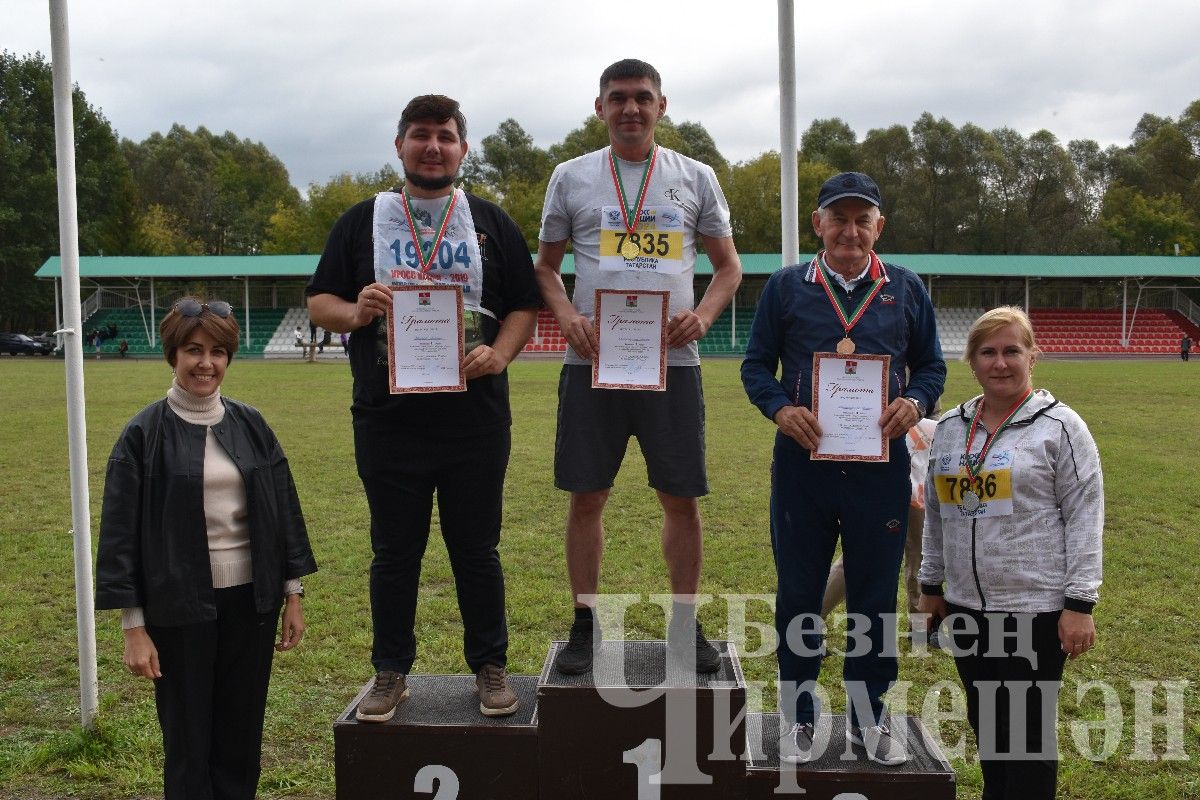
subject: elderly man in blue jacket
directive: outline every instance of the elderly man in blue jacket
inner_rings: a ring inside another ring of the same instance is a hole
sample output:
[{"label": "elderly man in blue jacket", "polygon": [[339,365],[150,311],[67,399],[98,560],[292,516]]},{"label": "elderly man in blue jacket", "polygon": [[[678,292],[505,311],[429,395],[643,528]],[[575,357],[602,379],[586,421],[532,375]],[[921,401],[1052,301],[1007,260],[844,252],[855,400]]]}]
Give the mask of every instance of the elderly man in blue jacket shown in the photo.
[{"label": "elderly man in blue jacket", "polygon": [[[920,279],[907,268],[882,262],[872,249],[884,228],[879,187],[868,175],[852,172],[836,175],[821,186],[811,224],[825,249],[810,261],[781,269],[771,276],[758,303],[741,375],[748,397],[777,427],[772,474],[771,537],[778,578],[776,614],[782,714],[789,727],[780,740],[781,759],[797,763],[817,757],[824,748],[813,745],[819,710],[811,686],[818,678],[823,650],[818,622],[825,585],[836,543],[841,538],[847,585],[847,611],[868,624],[862,647],[849,647],[843,674],[851,701],[847,737],[876,762],[893,766],[908,760],[905,742],[889,728],[882,697],[898,675],[894,644],[885,645],[885,635],[895,630],[883,621],[895,611],[896,587],[905,539],[910,495],[909,456],[902,437],[942,395],[946,373],[931,301]],[[822,433],[811,403],[814,352],[833,352],[890,355],[887,404],[880,420],[883,434],[892,440],[886,462],[812,460]]]}]

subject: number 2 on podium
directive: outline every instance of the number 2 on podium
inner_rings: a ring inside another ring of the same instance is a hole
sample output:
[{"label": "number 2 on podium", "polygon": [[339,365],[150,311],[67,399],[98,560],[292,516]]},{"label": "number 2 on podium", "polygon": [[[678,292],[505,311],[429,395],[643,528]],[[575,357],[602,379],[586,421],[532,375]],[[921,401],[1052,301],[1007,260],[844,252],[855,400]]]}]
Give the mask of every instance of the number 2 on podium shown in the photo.
[{"label": "number 2 on podium", "polygon": [[459,780],[453,770],[443,765],[431,764],[423,767],[416,774],[414,781],[414,791],[424,793],[433,793],[435,779],[438,783],[436,795],[431,800],[457,800],[459,792]]}]

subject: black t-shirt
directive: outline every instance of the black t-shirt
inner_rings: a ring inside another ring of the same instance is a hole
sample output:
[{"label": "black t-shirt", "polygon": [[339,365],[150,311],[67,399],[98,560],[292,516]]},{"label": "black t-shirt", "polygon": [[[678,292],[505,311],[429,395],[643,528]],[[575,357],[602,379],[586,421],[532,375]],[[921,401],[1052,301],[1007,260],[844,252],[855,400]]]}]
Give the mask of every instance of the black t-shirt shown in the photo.
[{"label": "black t-shirt", "polygon": [[[433,431],[450,438],[459,438],[506,427],[511,423],[506,372],[468,380],[466,392],[417,393],[397,395],[389,394],[385,320],[380,318],[350,334],[349,354],[354,381],[352,411],[356,424],[379,424],[391,430],[408,428],[427,434]],[[511,311],[541,307],[541,299],[535,281],[531,256],[516,223],[497,205],[467,193],[483,265],[482,305],[501,320]],[[329,293],[354,303],[361,288],[375,281],[372,230],[374,197],[352,207],[335,223],[317,267],[307,287],[306,296]],[[485,315],[484,341],[490,345],[498,334],[499,325]]]}]

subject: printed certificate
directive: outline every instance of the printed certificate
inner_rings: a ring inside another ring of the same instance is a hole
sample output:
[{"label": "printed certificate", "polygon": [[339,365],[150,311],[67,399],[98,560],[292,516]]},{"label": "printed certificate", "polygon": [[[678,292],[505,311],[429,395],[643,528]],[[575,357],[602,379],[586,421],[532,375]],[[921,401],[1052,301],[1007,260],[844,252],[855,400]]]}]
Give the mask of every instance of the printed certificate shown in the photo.
[{"label": "printed certificate", "polygon": [[887,387],[890,359],[887,355],[815,353],[813,357],[812,407],[822,431],[817,449],[810,456],[816,460],[867,461],[887,461],[889,457],[889,441],[883,434],[879,421],[887,405]]},{"label": "printed certificate", "polygon": [[611,290],[597,289],[595,299],[595,313],[593,323],[599,345],[592,366],[592,387],[597,388],[665,391],[667,355],[666,339],[669,292],[664,290]]},{"label": "printed certificate", "polygon": [[463,299],[461,287],[438,285],[408,285],[392,287],[392,305],[387,318],[388,333],[389,389],[391,393],[466,391],[463,367]]}]

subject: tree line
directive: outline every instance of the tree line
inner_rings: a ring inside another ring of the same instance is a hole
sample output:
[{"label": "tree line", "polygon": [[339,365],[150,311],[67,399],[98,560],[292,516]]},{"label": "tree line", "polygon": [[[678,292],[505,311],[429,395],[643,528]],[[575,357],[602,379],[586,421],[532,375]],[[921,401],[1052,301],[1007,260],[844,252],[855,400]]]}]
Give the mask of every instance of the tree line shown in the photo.
[{"label": "tree line", "polygon": [[[802,253],[818,247],[806,220],[820,183],[837,171],[858,170],[871,174],[882,187],[887,227],[881,246],[888,252],[1023,254],[1167,254],[1200,252],[1200,98],[1174,118],[1146,114],[1135,124],[1129,145],[1103,147],[1087,138],[1063,144],[1046,129],[1026,136],[1008,127],[990,131],[924,113],[910,125],[868,130],[862,138],[839,118],[814,120],[802,135],[798,163]],[[88,255],[191,255],[320,253],[331,225],[351,205],[401,181],[392,163],[370,173],[343,173],[309,186],[304,196],[292,186],[285,165],[260,142],[176,124],[139,142],[121,138],[77,86],[74,95],[81,254]],[[18,56],[2,50],[0,62],[0,329],[32,327],[53,320],[51,288],[31,276],[46,258],[59,252],[51,71],[43,55]],[[543,194],[554,165],[607,144],[603,121],[590,116],[555,145],[539,148],[516,119],[508,119],[473,145],[462,170],[465,188],[499,203],[518,223],[535,250]],[[780,154],[773,151],[731,165],[701,123],[667,118],[658,125],[657,141],[714,167],[729,201],[738,249],[747,252],[780,252]]]}]

